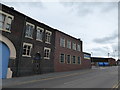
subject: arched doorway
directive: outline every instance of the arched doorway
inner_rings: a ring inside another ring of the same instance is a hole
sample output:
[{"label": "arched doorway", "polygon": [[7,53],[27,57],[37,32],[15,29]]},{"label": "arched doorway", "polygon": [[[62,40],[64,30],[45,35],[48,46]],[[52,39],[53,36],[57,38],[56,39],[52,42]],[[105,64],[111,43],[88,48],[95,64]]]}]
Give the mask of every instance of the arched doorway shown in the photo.
[{"label": "arched doorway", "polygon": [[7,38],[4,36],[0,34],[0,78],[10,78],[13,76],[11,75],[7,75],[11,73],[10,67],[9,69],[8,67],[8,63],[10,59],[12,59],[10,60],[16,59],[16,51],[15,47],[11,41]]},{"label": "arched doorway", "polygon": [[41,57],[40,53],[36,53],[34,56],[33,66],[33,70],[35,74],[40,74],[41,73],[40,70],[40,63]]},{"label": "arched doorway", "polygon": [[0,65],[0,66],[2,69],[0,71],[1,75],[0,73],[0,78],[6,78],[8,69],[9,58],[10,56],[10,51],[8,47],[5,43],[1,42],[0,43],[0,50],[2,54],[1,56],[2,56],[0,60],[0,62],[2,62]]}]

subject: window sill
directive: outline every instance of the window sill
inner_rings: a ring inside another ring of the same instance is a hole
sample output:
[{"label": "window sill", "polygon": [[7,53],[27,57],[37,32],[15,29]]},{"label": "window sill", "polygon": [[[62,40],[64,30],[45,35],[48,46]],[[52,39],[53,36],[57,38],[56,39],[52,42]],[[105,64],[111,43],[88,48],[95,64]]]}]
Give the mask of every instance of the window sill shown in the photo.
[{"label": "window sill", "polygon": [[44,43],[51,44],[50,42],[46,42]]},{"label": "window sill", "polygon": [[25,36],[26,38],[33,39],[32,37]]},{"label": "window sill", "polygon": [[37,41],[44,42],[42,40],[36,39]]},{"label": "window sill", "polygon": [[2,29],[0,27],[0,30],[6,32],[11,33],[11,31],[10,30]]},{"label": "window sill", "polygon": [[30,57],[32,56],[25,55],[21,55],[24,57]]},{"label": "window sill", "polygon": [[48,59],[47,60],[51,58],[44,57],[44,59]]}]

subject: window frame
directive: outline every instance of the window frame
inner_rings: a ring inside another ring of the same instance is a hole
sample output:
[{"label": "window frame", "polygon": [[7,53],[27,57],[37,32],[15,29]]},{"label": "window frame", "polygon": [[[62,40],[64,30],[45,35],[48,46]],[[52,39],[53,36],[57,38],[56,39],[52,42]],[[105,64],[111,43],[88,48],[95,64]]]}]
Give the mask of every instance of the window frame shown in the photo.
[{"label": "window frame", "polygon": [[72,44],[70,40],[67,40],[67,48],[70,49],[71,49],[71,44]]},{"label": "window frame", "polygon": [[[51,44],[51,40],[52,32],[47,30],[45,30],[45,43],[50,44]],[[50,35],[50,37],[48,41],[46,41],[46,33],[49,33]],[[50,43],[49,41],[50,39]]]},{"label": "window frame", "polygon": [[[65,63],[65,58],[65,54],[61,53],[59,57],[59,62],[62,63]],[[63,54],[64,56],[64,61],[62,62],[61,61],[61,54]]]},{"label": "window frame", "polygon": [[[45,47],[44,48],[44,59],[50,59],[51,53],[51,48]],[[45,57],[45,50],[49,50],[49,57]]]},{"label": "window frame", "polygon": [[[77,44],[77,51],[80,51],[81,53],[81,48],[80,44]],[[79,45],[79,50],[78,48]]]},{"label": "window frame", "polygon": [[73,42],[72,45],[72,49],[75,50],[77,49],[77,47],[76,43]]},{"label": "window frame", "polygon": [[64,47],[65,49],[66,45],[64,44],[66,44],[65,40],[66,42],[65,38],[61,37],[60,40],[60,47]]},{"label": "window frame", "polygon": [[[25,57],[31,57],[31,53],[33,45],[29,43],[24,42],[23,45],[23,49],[24,51],[24,45],[30,46],[30,54],[28,55],[23,55],[23,51],[22,52],[22,56]],[[26,51],[27,53],[27,50]]]},{"label": "window frame", "polygon": [[[11,33],[11,26],[14,19],[14,16],[4,12],[0,10],[0,14],[3,15],[5,15],[5,19],[3,24],[3,28],[0,28],[1,31],[3,31]],[[10,30],[6,29],[7,23],[8,23],[8,19],[10,17],[12,19],[10,24],[9,22],[10,26]],[[1,21],[1,23],[2,23],[2,22]]]},{"label": "window frame", "polygon": [[28,25],[33,26],[32,37],[26,36],[26,27],[25,29],[25,37],[31,39],[33,39],[33,34],[35,27],[35,25],[29,22],[26,22],[26,26]]},{"label": "window frame", "polygon": [[81,63],[81,57],[79,56],[78,55],[77,59],[79,58],[80,58],[79,61],[80,59],[80,63],[78,63],[78,60],[77,60],[77,64],[82,64]]},{"label": "window frame", "polygon": [[[37,30],[36,35],[36,40],[39,41],[43,42],[43,38],[44,34],[43,36],[44,32],[44,28],[42,28],[38,26],[37,27],[36,32]],[[42,40],[37,38],[37,34],[39,28],[39,31],[42,30]]]},{"label": "window frame", "polygon": [[[71,55],[67,55],[66,58],[67,56],[66,60],[67,64],[71,64]],[[68,56],[70,56],[70,57],[69,60],[70,58],[70,63],[68,63]]]},{"label": "window frame", "polygon": [[[76,56],[72,56],[72,64],[76,64]],[[75,57],[75,63],[73,63],[73,57]]]}]

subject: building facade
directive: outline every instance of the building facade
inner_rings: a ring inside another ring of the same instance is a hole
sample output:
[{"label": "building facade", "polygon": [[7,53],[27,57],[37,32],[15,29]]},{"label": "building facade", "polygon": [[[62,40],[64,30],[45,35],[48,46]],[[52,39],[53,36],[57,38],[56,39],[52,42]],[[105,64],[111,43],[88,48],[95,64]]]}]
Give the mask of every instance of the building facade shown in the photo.
[{"label": "building facade", "polygon": [[91,57],[92,66],[115,66],[116,64],[116,60],[113,58],[108,58],[96,57]]},{"label": "building facade", "polygon": [[91,68],[90,61],[90,59],[86,59],[84,56],[85,53],[83,51],[82,41],[60,31],[52,28],[29,17],[15,10],[11,7],[6,6],[2,4],[1,3],[0,16],[0,47],[2,55],[1,61],[1,65],[2,70],[0,70],[1,74],[0,78],[6,78],[9,70],[13,73],[10,77],[15,77],[32,75],[39,74],[54,72],[60,71],[64,71],[75,70],[80,69]]},{"label": "building facade", "polygon": [[86,60],[86,58],[84,58],[84,54],[83,50],[82,41],[79,39],[77,39],[60,31],[56,30],[55,35],[55,48],[54,63],[54,70],[57,72],[63,71],[76,70],[88,68],[91,68],[91,62],[90,58]]}]

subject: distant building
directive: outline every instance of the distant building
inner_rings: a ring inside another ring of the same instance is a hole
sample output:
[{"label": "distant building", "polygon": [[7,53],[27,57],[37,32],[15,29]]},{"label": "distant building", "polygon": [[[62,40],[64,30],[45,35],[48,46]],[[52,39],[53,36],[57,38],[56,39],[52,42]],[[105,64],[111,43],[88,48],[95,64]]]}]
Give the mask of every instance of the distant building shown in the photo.
[{"label": "distant building", "polygon": [[92,66],[112,66],[116,65],[116,60],[113,58],[108,58],[96,57],[91,57],[91,60]]},{"label": "distant building", "polygon": [[75,70],[80,69],[91,68],[90,62],[91,63],[90,59],[87,53],[85,54],[82,49],[83,48],[82,43],[82,41],[62,32],[50,27],[31,18],[15,10],[2,4],[0,6],[2,7],[0,11],[0,44],[2,56],[2,61],[1,59],[2,65],[2,71],[0,71],[0,75],[1,73],[0,78],[6,78],[8,71],[11,70],[12,72],[12,77],[26,76],[31,75],[47,73],[59,71],[64,71]]}]

